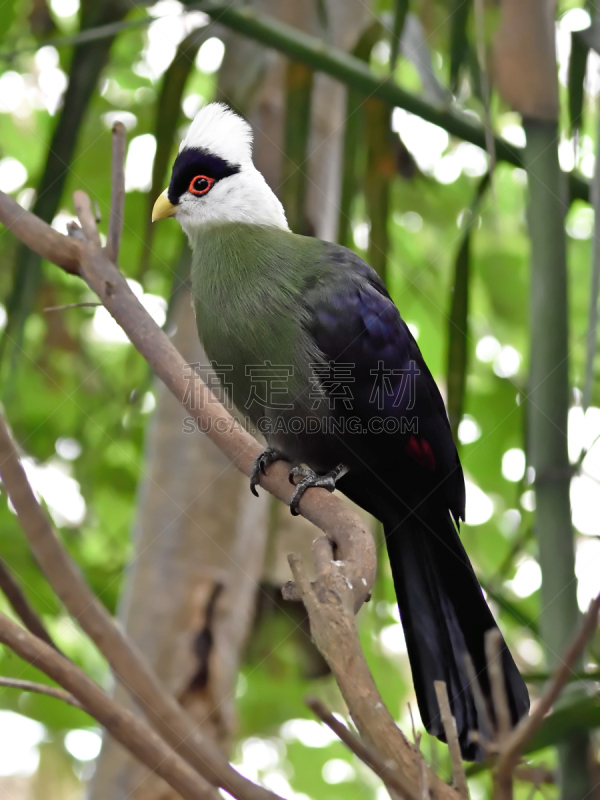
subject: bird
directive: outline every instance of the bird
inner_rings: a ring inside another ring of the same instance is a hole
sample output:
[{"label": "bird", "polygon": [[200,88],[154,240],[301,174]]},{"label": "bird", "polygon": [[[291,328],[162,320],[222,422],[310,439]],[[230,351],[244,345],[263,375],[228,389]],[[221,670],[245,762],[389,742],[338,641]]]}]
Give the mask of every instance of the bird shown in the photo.
[{"label": "bird", "polygon": [[[427,732],[446,741],[433,683],[445,680],[464,760],[480,760],[486,755],[482,740],[495,716],[485,648],[486,632],[498,629],[458,533],[465,516],[465,486],[463,473],[442,397],[415,340],[378,274],[350,248],[290,232],[282,205],[252,161],[253,132],[249,123],[223,103],[208,103],[195,116],[175,158],[168,188],[155,200],[152,221],[174,217],[187,235],[192,251],[191,285],[199,339],[230,400],[266,438],[268,447],[255,462],[250,487],[254,493],[269,465],[280,458],[291,463],[290,479],[296,486],[289,505],[295,514],[302,495],[313,486],[340,491],[382,523],[420,715]],[[515,725],[529,710],[528,691],[505,641],[501,638],[500,656],[511,725]],[[477,700],[465,663],[467,655],[473,665],[483,697]]]}]

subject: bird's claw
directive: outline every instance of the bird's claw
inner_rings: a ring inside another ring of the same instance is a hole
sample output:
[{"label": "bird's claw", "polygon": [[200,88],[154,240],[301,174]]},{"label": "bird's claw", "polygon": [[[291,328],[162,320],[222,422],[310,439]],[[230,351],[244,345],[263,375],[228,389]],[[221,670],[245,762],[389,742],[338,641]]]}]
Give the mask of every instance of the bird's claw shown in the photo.
[{"label": "bird's claw", "polygon": [[[296,488],[289,502],[291,514],[296,517],[299,513],[298,506],[306,490],[310,488],[323,488],[330,492],[335,490],[337,481],[349,471],[347,466],[340,464],[333,470],[323,475],[319,475],[312,470],[301,467],[294,467],[289,474],[289,480]],[[299,477],[301,479],[297,484],[294,479]]]},{"label": "bird's claw", "polygon": [[295,478],[299,477],[303,479],[314,477],[319,477],[312,470],[298,466],[296,466],[290,470],[288,478],[290,483],[295,486],[300,484],[296,484]]},{"label": "bird's claw", "polygon": [[268,448],[255,459],[250,478],[250,491],[257,497],[259,496],[256,488],[260,483],[260,474],[266,475],[266,469],[273,463],[278,460],[285,460],[285,456],[282,452],[275,449]]}]

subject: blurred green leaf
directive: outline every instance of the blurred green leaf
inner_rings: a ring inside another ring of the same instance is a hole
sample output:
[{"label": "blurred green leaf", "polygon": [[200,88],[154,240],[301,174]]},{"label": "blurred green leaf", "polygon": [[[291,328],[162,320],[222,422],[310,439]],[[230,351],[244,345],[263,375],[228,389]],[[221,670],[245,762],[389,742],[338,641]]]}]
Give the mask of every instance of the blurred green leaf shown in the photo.
[{"label": "blurred green leaf", "polygon": [[467,221],[455,262],[448,326],[447,408],[450,424],[455,441],[458,441],[458,427],[462,419],[468,367],[469,331],[469,294],[471,262],[471,239],[474,221],[476,223],[479,204],[489,182],[489,174],[486,174],[480,183],[467,214]]},{"label": "blurred green leaf", "polygon": [[393,5],[394,14],[391,41],[390,64],[393,73],[400,50],[400,45],[404,28],[406,17],[409,10],[409,0],[394,0]]},{"label": "blurred green leaf", "polygon": [[575,30],[571,35],[571,51],[568,74],[568,93],[569,127],[571,138],[581,130],[583,122],[582,118],[584,109],[584,87],[589,48],[579,33]]},{"label": "blurred green leaf", "polygon": [[469,44],[467,32],[467,28],[472,5],[472,0],[453,0],[450,4],[450,86],[453,93],[457,92],[461,68],[465,63],[469,50]]}]

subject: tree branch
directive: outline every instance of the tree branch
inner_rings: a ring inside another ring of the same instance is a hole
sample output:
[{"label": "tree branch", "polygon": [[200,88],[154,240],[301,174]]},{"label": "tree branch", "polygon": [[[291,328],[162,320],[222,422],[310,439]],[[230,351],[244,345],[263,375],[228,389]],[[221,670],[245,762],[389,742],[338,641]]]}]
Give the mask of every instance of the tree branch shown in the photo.
[{"label": "tree branch", "polygon": [[20,206],[10,196],[0,192],[0,221],[31,250],[55,264],[71,274],[79,274],[80,266],[81,249],[78,242],[56,231],[38,217]]},{"label": "tree branch", "polygon": [[10,688],[23,691],[45,695],[62,701],[76,708],[87,711],[81,703],[70,693],[60,688],[25,680],[14,678],[0,677],[0,687]]},{"label": "tree branch", "polygon": [[79,668],[47,644],[21,628],[0,613],[0,642],[6,645],[24,660],[40,669],[62,686],[116,739],[128,749],[141,761],[155,771],[183,797],[189,800],[213,800],[213,792],[185,761],[166,744],[161,737],[132,712],[118,705]]},{"label": "tree branch", "polygon": [[34,635],[51,646],[58,650],[38,615],[31,605],[19,584],[3,559],[0,558],[0,588],[6,597],[13,610],[21,620],[27,629]]},{"label": "tree branch", "polygon": [[411,800],[421,800],[420,791],[402,773],[398,771],[394,762],[384,759],[380,754],[352,732],[333,715],[319,699],[311,697],[305,700],[306,704],[340,739],[356,756],[368,766],[390,787]]},{"label": "tree branch", "polygon": [[117,121],[112,128],[112,184],[111,199],[106,251],[107,257],[116,264],[118,260],[124,221],[125,189],[124,167],[126,154],[126,131],[122,122]]},{"label": "tree branch", "polygon": [[497,737],[500,744],[502,743],[511,730],[511,718],[503,669],[502,656],[503,638],[498,628],[492,628],[485,634],[485,651],[491,690],[492,701],[496,719]]},{"label": "tree branch", "polygon": [[448,746],[452,768],[453,779],[459,795],[462,800],[469,800],[469,795],[465,773],[463,765],[457,729],[456,722],[451,710],[446,683],[443,681],[434,681],[434,687],[440,712],[442,722]]}]

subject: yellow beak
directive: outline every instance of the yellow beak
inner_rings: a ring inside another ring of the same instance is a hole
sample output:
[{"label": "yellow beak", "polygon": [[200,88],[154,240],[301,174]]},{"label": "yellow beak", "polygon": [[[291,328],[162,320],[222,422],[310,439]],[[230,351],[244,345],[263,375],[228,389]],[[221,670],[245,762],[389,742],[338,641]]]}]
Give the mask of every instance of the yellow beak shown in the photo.
[{"label": "yellow beak", "polygon": [[152,222],[164,219],[172,216],[177,212],[177,207],[170,202],[167,195],[167,188],[157,199],[153,207],[152,214]]}]

